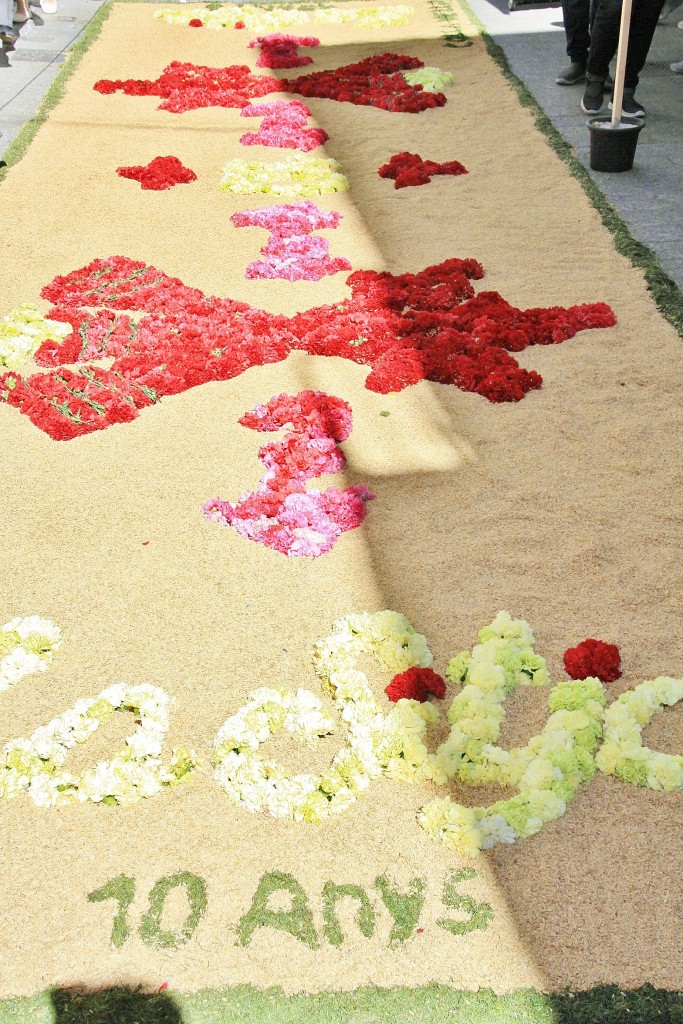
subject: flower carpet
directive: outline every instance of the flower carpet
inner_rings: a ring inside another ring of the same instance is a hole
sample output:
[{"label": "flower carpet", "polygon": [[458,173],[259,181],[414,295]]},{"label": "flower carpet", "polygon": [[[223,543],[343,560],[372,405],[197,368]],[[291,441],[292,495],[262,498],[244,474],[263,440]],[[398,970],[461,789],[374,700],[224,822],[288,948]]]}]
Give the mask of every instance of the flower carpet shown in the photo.
[{"label": "flower carpet", "polygon": [[[604,1021],[632,1019],[629,992],[652,993],[667,1010],[680,987],[683,650],[680,627],[680,444],[683,378],[680,341],[565,164],[553,152],[493,60],[464,5],[321,3],[255,5],[114,3],[25,157],[0,187],[0,212],[13,213],[0,279],[0,427],[3,439],[0,803],[3,884],[0,888],[0,1022],[58,1024],[81,1020],[182,1022],[463,1020],[563,1024],[604,991],[619,993]],[[49,161],[59,202],[30,202],[31,184]]]}]

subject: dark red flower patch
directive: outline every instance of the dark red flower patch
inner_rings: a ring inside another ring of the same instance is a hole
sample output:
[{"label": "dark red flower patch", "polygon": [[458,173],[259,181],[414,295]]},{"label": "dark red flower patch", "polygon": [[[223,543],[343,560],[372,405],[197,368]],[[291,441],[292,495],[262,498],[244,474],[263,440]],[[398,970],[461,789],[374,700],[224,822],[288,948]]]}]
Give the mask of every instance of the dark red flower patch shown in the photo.
[{"label": "dark red flower patch", "polygon": [[176,113],[210,106],[243,107],[251,100],[275,92],[295,93],[303,96],[325,98],[383,109],[389,111],[414,113],[445,105],[445,94],[425,91],[421,85],[409,85],[400,71],[412,70],[425,66],[421,60],[409,56],[386,53],[329,71],[316,72],[290,80],[252,74],[248,67],[237,65],[224,68],[214,68],[179,62],[170,63],[157,80],[99,80],[93,87],[102,94],[110,94],[121,91],[128,95],[162,97],[161,109]]},{"label": "dark red flower patch", "polygon": [[446,686],[444,679],[430,668],[412,667],[405,672],[395,675],[390,684],[384,689],[390,701],[395,702],[401,699],[412,699],[422,702],[426,702],[431,694],[441,699],[445,696]]},{"label": "dark red flower patch", "polygon": [[234,28],[239,30],[244,29],[245,29],[246,25],[243,21],[238,21],[234,24]]},{"label": "dark red flower patch", "polygon": [[184,166],[176,156],[155,157],[148,165],[123,167],[117,168],[117,174],[122,177],[139,181],[143,190],[164,190],[169,189],[180,183],[189,183],[198,179],[194,171]]},{"label": "dark red flower patch", "polygon": [[203,27],[203,23],[200,19],[196,18],[189,20],[189,27],[195,27],[193,28]]},{"label": "dark red flower patch", "polygon": [[424,91],[420,85],[410,86],[400,72],[406,70],[412,70],[425,66],[421,60],[407,56],[387,53],[367,58],[357,63],[351,64],[328,71],[319,71],[292,80],[283,80],[282,85],[286,90],[308,97],[328,98],[360,105],[372,106],[389,111],[415,113],[432,108],[444,106],[446,102],[445,94]]},{"label": "dark red flower patch", "polygon": [[564,655],[565,670],[572,679],[580,680],[590,677],[596,677],[604,682],[612,682],[621,677],[620,653],[618,646],[590,638],[578,644],[575,648],[569,648]]},{"label": "dark red flower patch", "polygon": [[381,166],[378,171],[380,177],[395,180],[395,189],[429,183],[433,175],[462,175],[468,173],[467,169],[457,161],[452,161],[439,163],[429,160],[425,160],[418,155],[407,152],[402,152],[391,157],[388,163]]},{"label": "dark red flower patch", "polygon": [[304,66],[313,63],[313,58],[307,55],[301,55],[297,52],[299,47],[316,47],[320,45],[320,40],[312,36],[305,37],[288,35],[280,33],[271,34],[257,37],[248,44],[250,48],[260,48],[261,52],[256,62],[257,67],[280,69]]},{"label": "dark red flower patch", "polygon": [[[252,366],[277,362],[296,349],[316,355],[339,356],[370,367],[366,388],[382,393],[400,390],[423,379],[452,385],[495,402],[519,400],[543,383],[539,373],[519,366],[512,354],[533,345],[560,343],[583,329],[612,326],[616,317],[604,303],[523,310],[513,307],[494,291],[475,294],[471,281],[483,278],[483,267],[473,259],[450,259],[415,274],[393,275],[387,272],[358,271],[346,278],[352,295],[341,303],[317,307],[289,318],[255,309],[242,302],[207,295],[143,263],[114,256],[55,279],[40,294],[57,306],[45,315],[72,325],[74,331],[61,343],[46,341],[36,354],[37,363],[58,369],[24,378],[13,373],[0,376],[0,399],[18,408],[51,436],[62,439],[90,432],[136,416],[140,408],[205,382],[233,378]],[[64,365],[106,358],[114,359],[109,371],[84,366],[75,372],[59,369]],[[125,311],[143,314],[132,319]]]}]

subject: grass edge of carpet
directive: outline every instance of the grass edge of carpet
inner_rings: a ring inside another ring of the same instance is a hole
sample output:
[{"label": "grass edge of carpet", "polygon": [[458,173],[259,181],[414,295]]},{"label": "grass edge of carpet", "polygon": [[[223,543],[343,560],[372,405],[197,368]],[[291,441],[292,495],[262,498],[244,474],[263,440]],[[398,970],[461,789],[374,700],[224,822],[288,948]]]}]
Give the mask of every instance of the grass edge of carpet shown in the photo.
[{"label": "grass edge of carpet", "polygon": [[[659,311],[683,339],[683,292],[664,270],[655,252],[634,236],[627,224],[605,195],[575,154],[571,145],[567,142],[522,80],[513,72],[503,48],[490,36],[484,25],[466,0],[455,0],[462,8],[483,39],[486,50],[516,94],[522,106],[530,110],[536,127],[545,138],[549,146],[565,164],[574,178],[578,181],[612,237],[618,252],[627,258],[635,268],[643,271],[648,288]],[[437,20],[445,20],[434,10],[435,0],[427,0]],[[443,10],[444,3],[451,7],[450,0],[436,0]]]},{"label": "grass edge of carpet", "polygon": [[364,987],[351,992],[286,995],[278,988],[260,990],[248,985],[183,994],[118,987],[96,991],[53,989],[34,997],[0,1001],[0,1024],[155,1024],[264,1024],[275,1021],[279,1024],[390,1024],[412,1020],[421,1024],[440,1024],[447,1020],[457,1020],[457,1024],[624,1024],[683,1024],[683,994],[646,985],[628,992],[608,984],[580,992],[566,991],[547,995],[529,988],[498,996],[489,990],[464,991],[437,984],[412,989]]}]

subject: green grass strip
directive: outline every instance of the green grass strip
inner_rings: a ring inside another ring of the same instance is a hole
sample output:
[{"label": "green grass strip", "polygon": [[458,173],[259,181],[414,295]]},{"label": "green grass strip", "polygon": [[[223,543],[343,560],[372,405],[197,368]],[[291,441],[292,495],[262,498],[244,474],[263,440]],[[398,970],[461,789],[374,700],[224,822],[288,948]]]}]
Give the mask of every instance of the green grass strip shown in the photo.
[{"label": "green grass strip", "polygon": [[505,52],[489,35],[484,25],[465,0],[458,0],[484,41],[487,51],[516,93],[521,104],[532,112],[536,126],[545,137],[549,145],[568,167],[571,173],[579,182],[607,228],[613,236],[616,249],[629,260],[634,267],[643,271],[650,292],[659,310],[683,339],[683,293],[662,268],[657,256],[650,248],[635,237],[626,223],[605,196],[588,171],[578,159],[570,145],[563,137],[526,86],[511,69]]},{"label": "green grass strip", "polygon": [[280,989],[259,990],[248,986],[205,991],[187,995],[166,992],[151,994],[123,987],[91,992],[57,989],[32,998],[0,1001],[0,1024],[448,1024],[585,1024],[683,1024],[683,994],[646,986],[627,992],[613,986],[602,986],[581,992],[566,992],[548,995],[527,989],[498,997],[488,989],[475,992],[457,991],[435,984],[414,989],[400,987],[385,989],[365,987],[352,992],[285,996]]}]

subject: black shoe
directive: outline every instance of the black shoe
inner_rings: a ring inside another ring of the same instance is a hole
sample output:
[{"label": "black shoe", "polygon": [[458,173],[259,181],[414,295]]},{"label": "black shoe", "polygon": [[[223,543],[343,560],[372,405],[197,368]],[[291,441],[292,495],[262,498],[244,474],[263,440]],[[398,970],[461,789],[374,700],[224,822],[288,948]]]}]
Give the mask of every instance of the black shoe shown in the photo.
[{"label": "black shoe", "polygon": [[567,67],[562,70],[556,79],[557,84],[570,86],[578,83],[584,80],[586,75],[586,70],[585,65],[572,61]]},{"label": "black shoe", "polygon": [[[646,114],[645,108],[635,99],[634,95],[624,93],[622,100],[622,114],[625,118],[634,119],[641,119],[645,118]],[[613,107],[613,99],[611,99],[608,104],[610,111]]]},{"label": "black shoe", "polygon": [[17,35],[10,26],[0,25],[0,42],[13,49],[18,37]]},{"label": "black shoe", "polygon": [[581,103],[581,108],[585,114],[595,114],[599,112],[603,105],[603,81],[599,79],[588,80],[586,87]]},{"label": "black shoe", "polygon": [[607,92],[611,92],[614,87],[614,80],[609,72],[603,84],[603,91]]}]

